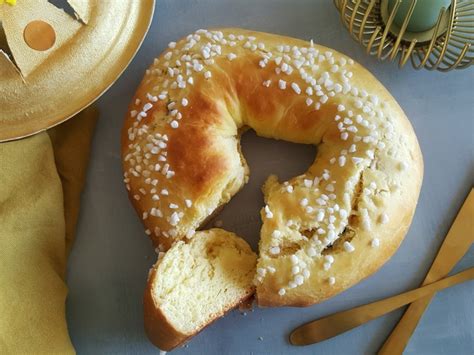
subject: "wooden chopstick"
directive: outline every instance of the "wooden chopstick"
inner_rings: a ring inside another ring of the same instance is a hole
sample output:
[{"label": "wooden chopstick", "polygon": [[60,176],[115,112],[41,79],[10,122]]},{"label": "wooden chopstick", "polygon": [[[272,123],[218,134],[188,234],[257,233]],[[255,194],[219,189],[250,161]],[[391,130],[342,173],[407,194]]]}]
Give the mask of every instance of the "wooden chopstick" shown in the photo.
[{"label": "wooden chopstick", "polygon": [[369,304],[364,305],[348,310],[333,314],[328,316],[306,324],[295,329],[290,336],[290,343],[294,345],[307,345],[326,340],[347,331],[416,300],[448,287],[467,281],[474,279],[474,267],[454,275],[430,284],[386,299]]}]

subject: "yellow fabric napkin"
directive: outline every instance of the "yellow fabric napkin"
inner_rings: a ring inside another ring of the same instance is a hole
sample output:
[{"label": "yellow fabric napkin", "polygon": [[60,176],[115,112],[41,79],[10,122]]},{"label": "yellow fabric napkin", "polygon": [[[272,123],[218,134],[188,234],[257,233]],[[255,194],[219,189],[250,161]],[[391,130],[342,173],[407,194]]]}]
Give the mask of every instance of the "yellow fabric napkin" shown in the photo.
[{"label": "yellow fabric napkin", "polygon": [[65,277],[67,255],[72,243],[79,207],[80,193],[83,185],[90,148],[90,143],[98,112],[93,108],[89,108],[67,122],[50,130],[22,140],[0,144],[0,354],[64,354],[75,353],[66,328],[65,303],[67,292]]}]

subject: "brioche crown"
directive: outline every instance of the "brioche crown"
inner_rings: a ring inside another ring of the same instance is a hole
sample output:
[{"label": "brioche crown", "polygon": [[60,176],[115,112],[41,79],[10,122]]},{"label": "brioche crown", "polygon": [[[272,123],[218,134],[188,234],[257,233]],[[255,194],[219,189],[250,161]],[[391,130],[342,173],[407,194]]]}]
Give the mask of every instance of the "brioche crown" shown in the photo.
[{"label": "brioche crown", "polygon": [[247,181],[248,169],[240,150],[240,131],[251,127],[259,136],[318,146],[316,159],[306,173],[283,182],[271,175],[263,188],[266,204],[262,209],[262,226],[256,279],[258,304],[268,306],[292,305],[303,306],[319,302],[353,285],[379,268],[395,251],[405,235],[415,210],[423,174],[423,162],[417,139],[407,118],[392,96],[369,72],[349,58],[331,49],[309,42],[276,35],[238,29],[199,30],[169,47],[148,70],[130,108],[123,132],[123,149],[124,179],[132,201],[146,227],[146,231],[160,249],[165,250],[178,240],[189,239],[210,215],[229,200]]}]

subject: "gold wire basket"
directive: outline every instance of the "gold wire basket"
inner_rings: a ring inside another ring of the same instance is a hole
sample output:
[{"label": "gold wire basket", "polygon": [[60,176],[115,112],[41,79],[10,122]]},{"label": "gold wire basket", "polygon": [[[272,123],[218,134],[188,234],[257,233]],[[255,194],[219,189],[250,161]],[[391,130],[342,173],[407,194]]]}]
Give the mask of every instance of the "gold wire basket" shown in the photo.
[{"label": "gold wire basket", "polygon": [[388,0],[333,0],[341,15],[341,19],[353,38],[364,46],[368,54],[376,56],[380,60],[393,60],[398,57],[399,67],[403,67],[409,59],[415,69],[425,68],[429,70],[438,70],[444,72],[454,69],[462,69],[471,66],[474,61],[474,1],[469,0],[452,0],[449,8],[441,8],[437,21],[434,27],[426,31],[420,32],[407,32],[407,27],[418,0],[412,0],[403,23],[397,25],[394,20],[402,0],[393,1],[393,7],[390,11]]}]

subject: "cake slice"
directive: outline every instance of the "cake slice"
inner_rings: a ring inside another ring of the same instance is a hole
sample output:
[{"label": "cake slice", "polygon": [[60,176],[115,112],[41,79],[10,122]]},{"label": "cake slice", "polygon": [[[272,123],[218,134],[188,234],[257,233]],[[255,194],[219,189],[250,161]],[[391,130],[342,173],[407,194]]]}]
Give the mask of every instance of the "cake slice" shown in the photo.
[{"label": "cake slice", "polygon": [[256,256],[249,246],[244,240],[232,233],[219,229],[213,229],[196,233],[189,242],[179,241],[172,246],[165,254],[161,253],[157,262],[150,271],[148,282],[144,297],[144,319],[146,332],[151,341],[162,350],[168,351],[183,343],[187,339],[193,336],[209,324],[250,297],[254,292],[253,278],[255,274]]}]

